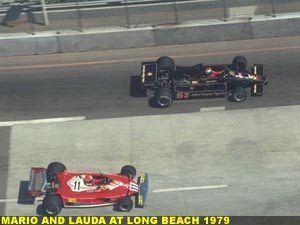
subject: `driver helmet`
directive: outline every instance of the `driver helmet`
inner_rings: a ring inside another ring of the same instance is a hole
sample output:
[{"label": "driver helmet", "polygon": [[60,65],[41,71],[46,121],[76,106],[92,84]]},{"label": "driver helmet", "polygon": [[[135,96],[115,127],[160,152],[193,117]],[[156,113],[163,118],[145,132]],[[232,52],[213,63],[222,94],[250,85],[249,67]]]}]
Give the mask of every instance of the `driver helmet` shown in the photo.
[{"label": "driver helmet", "polygon": [[91,175],[85,175],[84,180],[86,183],[91,183],[93,180],[93,176]]}]

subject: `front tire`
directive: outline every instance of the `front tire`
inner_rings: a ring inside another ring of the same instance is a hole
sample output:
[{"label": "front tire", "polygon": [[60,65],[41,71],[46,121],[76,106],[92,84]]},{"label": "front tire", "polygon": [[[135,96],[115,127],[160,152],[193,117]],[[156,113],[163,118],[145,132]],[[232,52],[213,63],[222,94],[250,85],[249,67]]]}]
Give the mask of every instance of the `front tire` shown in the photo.
[{"label": "front tire", "polygon": [[232,64],[235,70],[238,71],[245,71],[247,66],[247,59],[243,56],[237,56],[233,58]]},{"label": "front tire", "polygon": [[46,215],[53,216],[54,216],[58,215],[61,211],[63,204],[61,198],[57,195],[53,194],[55,195],[47,195],[43,200],[43,204],[42,202],[43,209]]},{"label": "front tire", "polygon": [[127,176],[132,179],[134,179],[136,176],[136,171],[135,167],[134,167],[130,165],[126,165],[122,167],[121,170],[121,175],[123,175]]},{"label": "front tire", "polygon": [[133,207],[133,203],[132,199],[128,196],[123,198],[122,198],[117,205],[117,210],[123,212],[127,212],[131,211]]},{"label": "front tire", "polygon": [[162,108],[166,108],[172,105],[173,101],[173,93],[171,89],[166,87],[160,87],[155,93],[154,99],[157,106]]},{"label": "front tire", "polygon": [[232,93],[232,100],[235,102],[242,102],[246,100],[247,96],[247,92],[245,88],[236,88]]}]

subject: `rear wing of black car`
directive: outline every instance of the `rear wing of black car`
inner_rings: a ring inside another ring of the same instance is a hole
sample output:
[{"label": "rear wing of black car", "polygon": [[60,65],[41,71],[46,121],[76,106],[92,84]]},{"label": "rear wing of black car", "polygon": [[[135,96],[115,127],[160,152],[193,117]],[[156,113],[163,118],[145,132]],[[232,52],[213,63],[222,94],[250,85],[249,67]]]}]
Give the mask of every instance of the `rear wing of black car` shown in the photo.
[{"label": "rear wing of black car", "polygon": [[141,67],[141,82],[142,86],[147,87],[153,87],[155,84],[157,80],[157,63],[155,62],[142,62]]},{"label": "rear wing of black car", "polygon": [[262,64],[254,64],[253,67],[253,71],[252,71],[254,75],[258,75],[263,76],[264,74],[264,65]]},{"label": "rear wing of black car", "polygon": [[136,208],[143,208],[145,204],[147,197],[148,190],[149,178],[147,173],[141,173],[141,174],[138,178],[138,184],[139,188],[138,195],[136,197]]},{"label": "rear wing of black car", "polygon": [[262,96],[264,93],[264,85],[267,84],[267,79],[268,79],[264,74],[264,68],[263,64],[255,64],[253,65],[252,74],[256,76],[256,80],[255,81],[251,87],[251,95],[254,96]]}]

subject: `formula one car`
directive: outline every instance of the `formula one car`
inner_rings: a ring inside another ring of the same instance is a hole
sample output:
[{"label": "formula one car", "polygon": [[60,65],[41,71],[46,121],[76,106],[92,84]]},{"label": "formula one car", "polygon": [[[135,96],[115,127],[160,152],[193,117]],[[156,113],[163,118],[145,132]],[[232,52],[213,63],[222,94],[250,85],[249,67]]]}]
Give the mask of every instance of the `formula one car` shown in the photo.
[{"label": "formula one car", "polygon": [[237,56],[233,59],[232,64],[212,65],[207,65],[199,64],[192,66],[177,66],[172,58],[164,56],[155,61],[141,63],[141,75],[140,79],[142,88],[145,90],[149,90],[154,91],[154,97],[153,97],[155,105],[159,107],[169,107],[173,102],[173,100],[178,100],[199,98],[206,97],[223,97],[228,96],[231,101],[238,102],[242,102],[246,100],[247,96],[246,88],[251,88],[251,96],[262,96],[264,93],[264,87],[268,82],[268,77],[264,73],[264,68],[262,64],[254,64],[250,73],[247,69],[247,59],[242,56]]},{"label": "formula one car", "polygon": [[135,196],[135,206],[142,208],[145,204],[148,188],[148,177],[147,173],[143,173],[138,177],[137,181],[134,180],[136,175],[136,169],[130,165],[123,166],[119,174],[106,174],[91,172],[72,172],[66,171],[65,165],[59,162],[54,162],[49,164],[47,168],[33,167],[31,169],[28,190],[29,194],[34,197],[43,197],[42,207],[44,212],[44,214],[53,216],[58,215],[63,207],[93,207],[114,205],[114,209],[123,212],[129,212],[133,207],[133,202],[132,197]]}]

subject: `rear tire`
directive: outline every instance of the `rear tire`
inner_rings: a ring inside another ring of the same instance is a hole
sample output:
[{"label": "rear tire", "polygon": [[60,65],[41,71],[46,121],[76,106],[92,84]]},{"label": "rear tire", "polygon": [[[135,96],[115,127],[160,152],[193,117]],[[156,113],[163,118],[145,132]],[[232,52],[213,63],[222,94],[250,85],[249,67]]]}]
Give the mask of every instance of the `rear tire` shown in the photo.
[{"label": "rear tire", "polygon": [[173,72],[175,69],[175,63],[173,59],[167,56],[163,56],[157,59],[158,69],[159,73],[161,71],[166,71]]},{"label": "rear tire", "polygon": [[156,106],[163,108],[165,108],[171,106],[173,102],[173,93],[171,89],[166,87],[160,87],[155,93],[154,99],[155,101]]},{"label": "rear tire", "polygon": [[234,69],[238,71],[242,71],[246,70],[247,64],[247,59],[243,56],[238,56],[234,57],[232,62]]},{"label": "rear tire", "polygon": [[128,196],[123,198],[122,198],[117,205],[117,210],[123,212],[127,212],[131,211],[133,207],[133,203],[132,199]]},{"label": "rear tire", "polygon": [[135,167],[134,167],[130,165],[126,165],[122,167],[121,170],[121,175],[125,175],[132,179],[134,179],[136,176],[136,171]]},{"label": "rear tire", "polygon": [[62,172],[66,170],[66,166],[62,163],[58,162],[53,162],[48,165],[46,173],[47,173],[47,178],[48,182],[54,181],[53,180],[54,178],[56,173]]},{"label": "rear tire", "polygon": [[51,216],[57,216],[61,211],[63,204],[61,198],[57,195],[47,195],[43,200],[42,206],[45,214]]},{"label": "rear tire", "polygon": [[232,100],[235,102],[242,102],[246,100],[247,96],[247,92],[245,88],[236,88],[232,93]]}]

